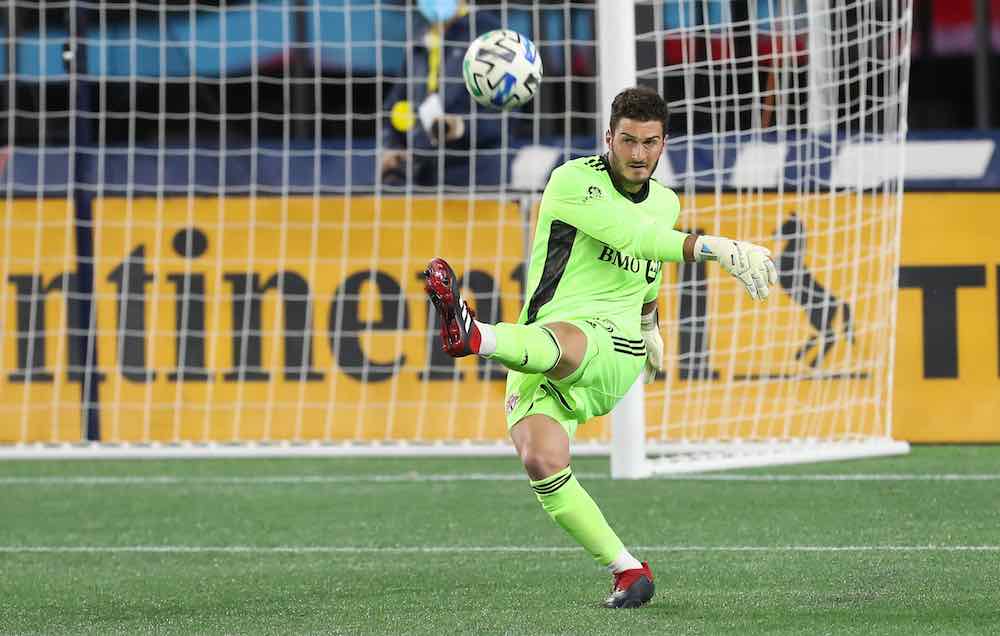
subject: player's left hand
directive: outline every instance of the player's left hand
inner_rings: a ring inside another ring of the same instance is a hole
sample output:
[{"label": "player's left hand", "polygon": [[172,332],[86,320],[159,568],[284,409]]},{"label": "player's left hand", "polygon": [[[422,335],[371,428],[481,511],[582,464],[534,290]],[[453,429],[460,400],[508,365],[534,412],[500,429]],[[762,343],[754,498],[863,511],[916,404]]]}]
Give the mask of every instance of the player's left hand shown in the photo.
[{"label": "player's left hand", "polygon": [[725,271],[741,281],[751,298],[755,300],[765,300],[769,294],[769,288],[777,282],[777,272],[771,256],[771,252],[766,248],[752,243],[720,237],[703,235],[697,238],[694,248],[696,261],[717,260]]},{"label": "player's left hand", "polygon": [[645,384],[650,384],[656,379],[657,373],[663,371],[663,353],[664,345],[659,329],[656,310],[641,317],[641,334],[646,348],[646,359],[642,377]]}]

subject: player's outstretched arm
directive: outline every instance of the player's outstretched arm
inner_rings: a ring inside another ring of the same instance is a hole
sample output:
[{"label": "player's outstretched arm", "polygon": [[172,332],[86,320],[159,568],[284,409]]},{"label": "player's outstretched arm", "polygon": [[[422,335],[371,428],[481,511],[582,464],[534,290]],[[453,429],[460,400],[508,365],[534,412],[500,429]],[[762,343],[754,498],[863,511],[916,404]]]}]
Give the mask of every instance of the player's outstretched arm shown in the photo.
[{"label": "player's outstretched arm", "polygon": [[695,238],[692,247],[693,257],[696,262],[711,260],[717,261],[724,270],[736,278],[743,284],[751,298],[755,300],[765,300],[769,294],[769,287],[777,282],[777,272],[771,257],[771,252],[766,248],[752,243],[715,236],[702,235]]},{"label": "player's outstretched arm", "polygon": [[680,210],[680,205],[676,195],[671,192],[672,200],[660,218],[632,213],[632,204],[624,204],[624,209],[616,206],[594,181],[592,175],[573,166],[564,165],[554,171],[545,188],[540,206],[540,213],[548,215],[576,228],[583,233],[625,254],[653,261],[683,262],[682,246],[687,234],[672,228]]}]

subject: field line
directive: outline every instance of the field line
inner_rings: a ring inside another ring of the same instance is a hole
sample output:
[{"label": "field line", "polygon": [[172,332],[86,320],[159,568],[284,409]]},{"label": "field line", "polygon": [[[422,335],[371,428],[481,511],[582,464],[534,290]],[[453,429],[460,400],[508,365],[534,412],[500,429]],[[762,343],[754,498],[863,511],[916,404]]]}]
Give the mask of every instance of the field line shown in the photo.
[{"label": "field line", "polygon": [[[580,552],[580,547],[558,546],[507,546],[503,545],[485,546],[268,546],[234,545],[207,546],[187,545],[64,546],[0,545],[0,553],[27,554],[33,553],[80,554],[132,553],[147,554],[203,554],[210,553],[233,554],[310,554],[322,553],[339,554],[421,554],[518,553],[545,553]],[[855,545],[833,546],[806,545],[764,546],[709,546],[681,545],[637,546],[636,552],[689,552],[710,553],[745,552],[768,553],[809,552],[820,553],[855,552],[1000,552],[1000,545],[929,545]]]},{"label": "field line", "polygon": [[[390,483],[451,482],[482,481],[528,481],[523,473],[452,473],[437,474],[408,472],[395,474],[288,475],[256,476],[208,476],[144,475],[0,476],[0,485],[25,486],[66,485],[125,485],[148,486],[186,484],[251,485],[283,484]],[[1000,481],[1000,473],[970,474],[952,473],[928,474],[910,473],[828,474],[758,474],[713,473],[705,474],[663,475],[652,478],[656,480],[699,482],[902,482],[910,481],[923,482]],[[590,481],[610,480],[607,473],[577,473],[578,479]]]},{"label": "field line", "polygon": [[[189,476],[167,475],[75,476],[0,477],[0,485],[153,485],[203,484],[242,485],[344,483],[406,483],[466,481],[529,481],[525,473],[506,473],[488,474],[484,473],[446,474],[400,473],[396,474],[292,475],[252,476]],[[584,474],[579,478],[598,479],[608,479],[608,475]]]}]

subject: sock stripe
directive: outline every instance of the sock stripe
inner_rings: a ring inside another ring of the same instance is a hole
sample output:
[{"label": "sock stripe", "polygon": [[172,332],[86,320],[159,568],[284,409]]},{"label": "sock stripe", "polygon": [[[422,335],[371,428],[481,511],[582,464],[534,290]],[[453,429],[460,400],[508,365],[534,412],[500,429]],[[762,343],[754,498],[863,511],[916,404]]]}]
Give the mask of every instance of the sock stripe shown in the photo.
[{"label": "sock stripe", "polygon": [[535,480],[529,482],[534,487],[543,487],[552,483],[567,474],[571,474],[571,467],[567,465],[567,467],[551,475],[540,480]]},{"label": "sock stripe", "polygon": [[544,495],[551,494],[558,490],[573,477],[571,472],[570,472],[563,475],[553,482],[545,485],[532,485],[533,490],[537,493]]},{"label": "sock stripe", "polygon": [[641,350],[645,351],[645,345],[641,343],[639,344],[631,344],[627,343],[613,342],[613,347],[616,348],[627,349],[636,351]]},{"label": "sock stripe", "polygon": [[611,336],[612,341],[617,343],[638,344],[644,344],[644,341],[641,339],[634,340],[618,336]]},{"label": "sock stripe", "polygon": [[529,482],[533,488],[546,488],[567,475],[571,475],[572,471],[571,467],[568,466],[554,474],[540,480]]},{"label": "sock stripe", "polygon": [[614,351],[625,354],[638,357],[647,355],[645,349],[630,349],[621,347],[617,345],[613,346]]}]

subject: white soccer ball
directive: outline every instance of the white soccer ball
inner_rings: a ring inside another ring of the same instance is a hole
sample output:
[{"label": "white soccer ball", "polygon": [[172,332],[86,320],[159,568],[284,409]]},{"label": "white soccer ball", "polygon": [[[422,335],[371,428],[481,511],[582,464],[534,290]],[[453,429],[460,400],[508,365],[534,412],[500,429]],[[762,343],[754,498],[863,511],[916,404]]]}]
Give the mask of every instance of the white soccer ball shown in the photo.
[{"label": "white soccer ball", "polygon": [[512,30],[502,29],[485,33],[471,43],[464,57],[463,72],[466,88],[474,100],[481,105],[502,110],[517,108],[529,102],[537,92],[542,78],[542,64],[537,49],[531,40],[524,35]]}]

